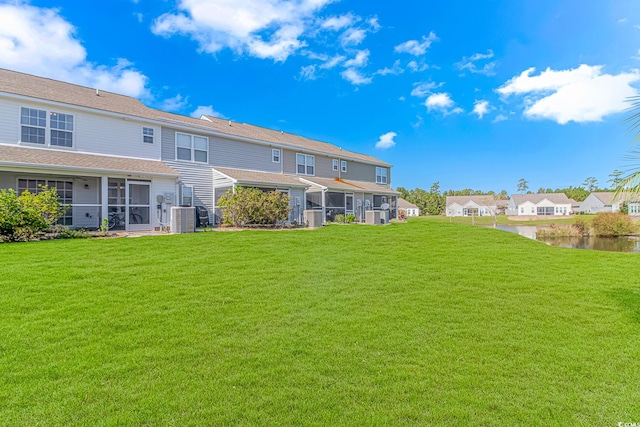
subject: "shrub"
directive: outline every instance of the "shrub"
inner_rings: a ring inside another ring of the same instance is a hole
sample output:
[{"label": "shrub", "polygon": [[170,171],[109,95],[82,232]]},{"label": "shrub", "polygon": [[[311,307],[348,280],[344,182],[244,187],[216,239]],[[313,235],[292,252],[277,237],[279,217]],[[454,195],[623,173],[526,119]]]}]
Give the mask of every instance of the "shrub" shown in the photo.
[{"label": "shrub", "polygon": [[603,212],[595,215],[591,223],[595,235],[603,237],[613,237],[633,234],[636,229],[635,223],[633,221],[629,216],[622,213]]},{"label": "shrub", "polygon": [[43,186],[41,191],[36,194],[26,191],[19,195],[13,189],[5,190],[0,190],[0,235],[3,241],[20,241],[37,240],[46,232],[51,230],[53,226],[64,214],[66,208],[61,205],[55,188],[47,189]]},{"label": "shrub", "polygon": [[54,230],[55,238],[60,239],[79,239],[92,238],[91,234],[87,231],[83,229],[71,229],[68,227],[60,225],[57,225]]},{"label": "shrub", "polygon": [[346,217],[346,221],[347,223],[351,223],[355,222],[356,216],[355,218],[355,214],[347,214]]},{"label": "shrub", "polygon": [[268,192],[264,192],[256,188],[251,188],[237,187],[235,193],[230,190],[221,197],[218,201],[218,206],[221,208],[224,222],[237,227],[243,227],[253,225],[270,225],[275,226],[284,222],[288,219],[290,209],[289,202],[289,196],[284,193],[274,191]]},{"label": "shrub", "polygon": [[345,222],[345,218],[344,214],[336,214],[334,218],[334,222],[342,223]]},{"label": "shrub", "polygon": [[399,209],[398,212],[398,219],[401,220],[405,220],[407,215],[406,214],[406,210],[404,209]]}]

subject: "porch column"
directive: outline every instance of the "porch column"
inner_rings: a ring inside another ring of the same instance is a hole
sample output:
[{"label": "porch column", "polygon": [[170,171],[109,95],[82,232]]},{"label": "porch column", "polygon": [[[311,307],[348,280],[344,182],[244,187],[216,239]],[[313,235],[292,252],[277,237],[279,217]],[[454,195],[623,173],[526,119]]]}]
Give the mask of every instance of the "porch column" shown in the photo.
[{"label": "porch column", "polygon": [[323,218],[322,223],[324,224],[326,221],[326,198],[325,196],[326,190],[323,190],[322,193],[322,212]]},{"label": "porch column", "polygon": [[108,177],[104,176],[101,179],[101,220],[100,225],[102,225],[102,221],[106,218],[108,221]]}]

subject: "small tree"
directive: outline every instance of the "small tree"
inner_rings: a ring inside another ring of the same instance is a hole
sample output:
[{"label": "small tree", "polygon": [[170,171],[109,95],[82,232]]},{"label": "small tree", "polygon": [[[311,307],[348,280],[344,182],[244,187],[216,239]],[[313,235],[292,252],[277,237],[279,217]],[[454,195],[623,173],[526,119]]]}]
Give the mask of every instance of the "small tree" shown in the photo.
[{"label": "small tree", "polygon": [[526,193],[529,187],[528,186],[528,182],[523,178],[521,178],[518,182],[517,186],[517,190],[521,193],[523,194]]},{"label": "small tree", "polygon": [[622,213],[604,212],[596,214],[591,223],[595,235],[603,237],[615,237],[633,234],[636,230],[635,222],[627,215]]}]

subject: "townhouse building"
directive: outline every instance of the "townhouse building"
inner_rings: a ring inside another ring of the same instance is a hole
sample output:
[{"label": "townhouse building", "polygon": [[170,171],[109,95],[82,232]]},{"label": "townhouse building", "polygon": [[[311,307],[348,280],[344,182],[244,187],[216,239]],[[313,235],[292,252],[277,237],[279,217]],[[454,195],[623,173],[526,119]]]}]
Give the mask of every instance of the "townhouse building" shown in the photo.
[{"label": "townhouse building", "polygon": [[208,116],[193,118],[149,108],[137,99],[114,93],[12,71],[0,68],[0,188],[36,191],[43,185],[56,188],[62,202],[70,207],[61,222],[71,227],[98,228],[104,219],[110,220],[117,230],[152,230],[167,227],[171,219],[171,206],[198,206],[206,208],[211,222],[219,223],[221,215],[216,202],[222,194],[240,185],[288,193],[291,201],[290,221],[304,222],[304,210],[321,210],[323,218],[329,222],[338,214],[354,214],[359,221],[364,221],[366,210],[385,210],[391,218],[396,216],[398,193],[391,189],[391,165],[374,157],[341,149],[334,145],[283,132]]}]

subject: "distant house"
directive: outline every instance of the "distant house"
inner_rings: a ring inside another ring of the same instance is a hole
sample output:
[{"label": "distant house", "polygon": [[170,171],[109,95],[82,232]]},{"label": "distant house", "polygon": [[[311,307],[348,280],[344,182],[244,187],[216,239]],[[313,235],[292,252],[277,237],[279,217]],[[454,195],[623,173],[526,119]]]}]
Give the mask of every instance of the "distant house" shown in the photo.
[{"label": "distant house", "polygon": [[409,202],[401,198],[398,198],[398,207],[399,211],[404,211],[407,217],[414,216],[419,216],[420,212],[420,209],[416,205]]},{"label": "distant house", "polygon": [[507,204],[506,200],[495,199],[493,195],[482,195],[478,196],[446,196],[446,216],[491,216],[491,215],[503,213]]},{"label": "distant house", "polygon": [[516,194],[512,195],[508,203],[506,212],[508,215],[529,216],[571,215],[575,206],[579,205],[578,202],[568,198],[565,193],[547,193],[545,194]]},{"label": "distant house", "polygon": [[580,205],[578,211],[583,213],[592,214],[603,212],[619,212],[626,199],[626,194],[622,193],[616,195],[615,192],[592,192]]}]

